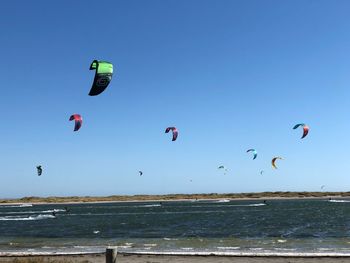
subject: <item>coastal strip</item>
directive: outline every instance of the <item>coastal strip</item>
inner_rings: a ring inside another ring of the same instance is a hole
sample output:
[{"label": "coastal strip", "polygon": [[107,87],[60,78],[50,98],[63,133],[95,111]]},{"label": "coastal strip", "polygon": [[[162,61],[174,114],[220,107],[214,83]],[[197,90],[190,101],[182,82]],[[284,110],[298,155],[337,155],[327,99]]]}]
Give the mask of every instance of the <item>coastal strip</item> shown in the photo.
[{"label": "coastal strip", "polygon": [[179,194],[157,195],[133,195],[121,196],[117,195],[101,197],[97,196],[85,196],[81,197],[77,196],[65,197],[59,197],[55,196],[47,197],[26,197],[15,199],[0,199],[0,205],[13,205],[36,204],[68,204],[91,203],[108,203],[131,202],[150,202],[173,201],[212,201],[224,199],[229,200],[259,200],[264,199],[268,200],[281,199],[322,199],[345,198],[350,198],[350,192],[261,192],[257,193],[226,193],[220,194],[216,193],[202,194]]},{"label": "coastal strip", "polygon": [[[194,252],[190,253],[176,252],[118,252],[117,257],[117,263],[143,263],[148,262],[167,263],[171,262],[176,263],[227,263],[231,262],[240,263],[260,263],[264,262],[269,263],[306,263],[327,262],[346,263],[350,262],[350,254],[340,253],[262,253],[246,253],[242,252],[238,253],[234,252]],[[16,255],[13,253],[6,256],[0,253],[0,262],[15,263],[74,263],[106,263],[105,253],[76,254],[53,254],[49,255],[43,253],[39,254],[31,253]]]}]

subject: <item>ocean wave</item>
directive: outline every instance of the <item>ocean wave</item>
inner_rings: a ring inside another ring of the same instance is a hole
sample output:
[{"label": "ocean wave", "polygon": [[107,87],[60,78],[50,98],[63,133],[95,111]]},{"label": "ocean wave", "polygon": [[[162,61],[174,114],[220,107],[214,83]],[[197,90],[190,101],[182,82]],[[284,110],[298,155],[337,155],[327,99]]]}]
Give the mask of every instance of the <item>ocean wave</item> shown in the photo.
[{"label": "ocean wave", "polygon": [[277,242],[280,243],[284,243],[288,241],[283,239],[282,239],[278,239]]},{"label": "ocean wave", "polygon": [[61,212],[65,212],[65,210],[61,209],[55,209],[51,210],[35,211],[34,210],[24,211],[18,211],[12,212],[14,211],[6,212],[0,212],[0,214],[37,214],[46,213]]},{"label": "ocean wave", "polygon": [[0,207],[3,208],[20,208],[27,207],[31,207],[34,205],[30,204],[21,204],[19,205],[1,205]]},{"label": "ocean wave", "polygon": [[219,203],[226,203],[231,201],[228,199],[222,199],[214,202]]},{"label": "ocean wave", "polygon": [[350,202],[350,200],[329,200],[329,202],[340,203],[345,203]]},{"label": "ocean wave", "polygon": [[220,210],[207,210],[205,211],[183,211],[185,212],[180,211],[168,212],[169,211],[161,212],[143,212],[145,213],[139,212],[132,212],[112,213],[103,213],[93,214],[89,213],[75,214],[69,214],[69,216],[116,216],[135,215],[153,215],[172,214],[200,214],[219,213],[230,213],[230,211]]},{"label": "ocean wave", "polygon": [[116,246],[119,248],[124,248],[125,249],[132,248],[132,246],[124,245],[120,246]]},{"label": "ocean wave", "polygon": [[8,216],[0,217],[0,221],[26,221],[41,220],[55,218],[55,216],[51,215],[44,215],[38,214],[40,215],[26,217],[20,216]]},{"label": "ocean wave", "polygon": [[148,205],[142,205],[136,207],[161,207],[161,204],[152,204]]},{"label": "ocean wave", "polygon": [[[182,206],[170,206],[176,208],[182,207],[186,208],[190,207],[199,208],[210,207],[208,208],[225,207],[251,207],[264,206],[267,204],[263,203],[255,203],[251,204],[235,204],[221,205],[217,204],[213,205],[200,205]],[[218,203],[220,202],[216,202],[214,203]]]},{"label": "ocean wave", "polygon": [[249,250],[256,251],[261,251],[264,249],[262,248],[249,248]]},{"label": "ocean wave", "polygon": [[267,204],[263,203],[254,203],[252,204],[245,204],[229,205],[223,205],[207,206],[192,206],[195,207],[251,207],[264,206]]},{"label": "ocean wave", "polygon": [[52,210],[45,210],[40,212],[45,213],[60,212],[64,212],[67,210],[61,209],[54,209]]},{"label": "ocean wave", "polygon": [[253,204],[245,205],[246,206],[255,207],[260,206],[264,206],[267,204],[263,203],[255,203],[257,204]]},{"label": "ocean wave", "polygon": [[218,249],[223,250],[236,250],[241,248],[239,247],[217,247]]}]

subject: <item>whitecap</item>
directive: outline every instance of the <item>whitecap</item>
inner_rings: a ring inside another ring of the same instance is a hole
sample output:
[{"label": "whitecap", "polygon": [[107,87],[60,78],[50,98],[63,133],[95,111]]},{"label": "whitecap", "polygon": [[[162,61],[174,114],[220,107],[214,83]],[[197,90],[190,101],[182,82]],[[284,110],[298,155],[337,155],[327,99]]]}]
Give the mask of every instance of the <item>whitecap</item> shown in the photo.
[{"label": "whitecap", "polygon": [[230,200],[228,199],[222,199],[215,202],[219,203],[223,203],[230,202]]},{"label": "whitecap", "polygon": [[340,203],[350,202],[350,200],[329,200],[329,202]]},{"label": "whitecap", "polygon": [[217,247],[218,249],[227,250],[236,250],[241,248],[239,247]]},{"label": "whitecap", "polygon": [[19,205],[1,205],[0,207],[5,208],[16,208],[27,207],[31,207],[34,205],[30,204],[21,204]]},{"label": "whitecap", "polygon": [[0,214],[37,214],[44,213],[63,212],[66,210],[58,209],[52,209],[54,210],[49,210],[37,211],[33,210],[25,211],[16,211],[4,212],[0,212]]},{"label": "whitecap", "polygon": [[119,248],[131,248],[131,246],[116,246]]},{"label": "whitecap", "polygon": [[46,213],[61,212],[65,212],[67,210],[59,209],[54,209],[52,210],[47,210],[41,211],[39,212]]},{"label": "whitecap", "polygon": [[0,221],[30,221],[39,220],[55,218],[55,216],[51,215],[44,215],[38,214],[40,215],[26,217],[20,216],[8,216],[0,217]]},{"label": "whitecap", "polygon": [[267,204],[261,203],[257,203],[255,204],[250,204],[246,206],[248,206],[255,207],[260,206],[264,206]]}]

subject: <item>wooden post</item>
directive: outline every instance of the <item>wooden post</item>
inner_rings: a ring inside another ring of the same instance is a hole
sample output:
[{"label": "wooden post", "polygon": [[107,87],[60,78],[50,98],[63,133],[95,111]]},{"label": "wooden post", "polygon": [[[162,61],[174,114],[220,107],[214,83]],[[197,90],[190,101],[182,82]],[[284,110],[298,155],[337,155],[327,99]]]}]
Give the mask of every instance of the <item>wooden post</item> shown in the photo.
[{"label": "wooden post", "polygon": [[108,247],[106,250],[106,263],[117,263],[117,247]]}]

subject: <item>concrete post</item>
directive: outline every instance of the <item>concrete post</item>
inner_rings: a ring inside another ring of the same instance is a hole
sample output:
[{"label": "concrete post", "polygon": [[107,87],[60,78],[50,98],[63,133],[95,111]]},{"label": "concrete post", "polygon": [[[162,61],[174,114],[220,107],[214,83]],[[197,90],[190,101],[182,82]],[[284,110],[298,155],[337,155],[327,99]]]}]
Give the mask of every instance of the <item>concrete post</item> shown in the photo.
[{"label": "concrete post", "polygon": [[106,250],[106,263],[117,263],[117,247],[108,247]]}]

